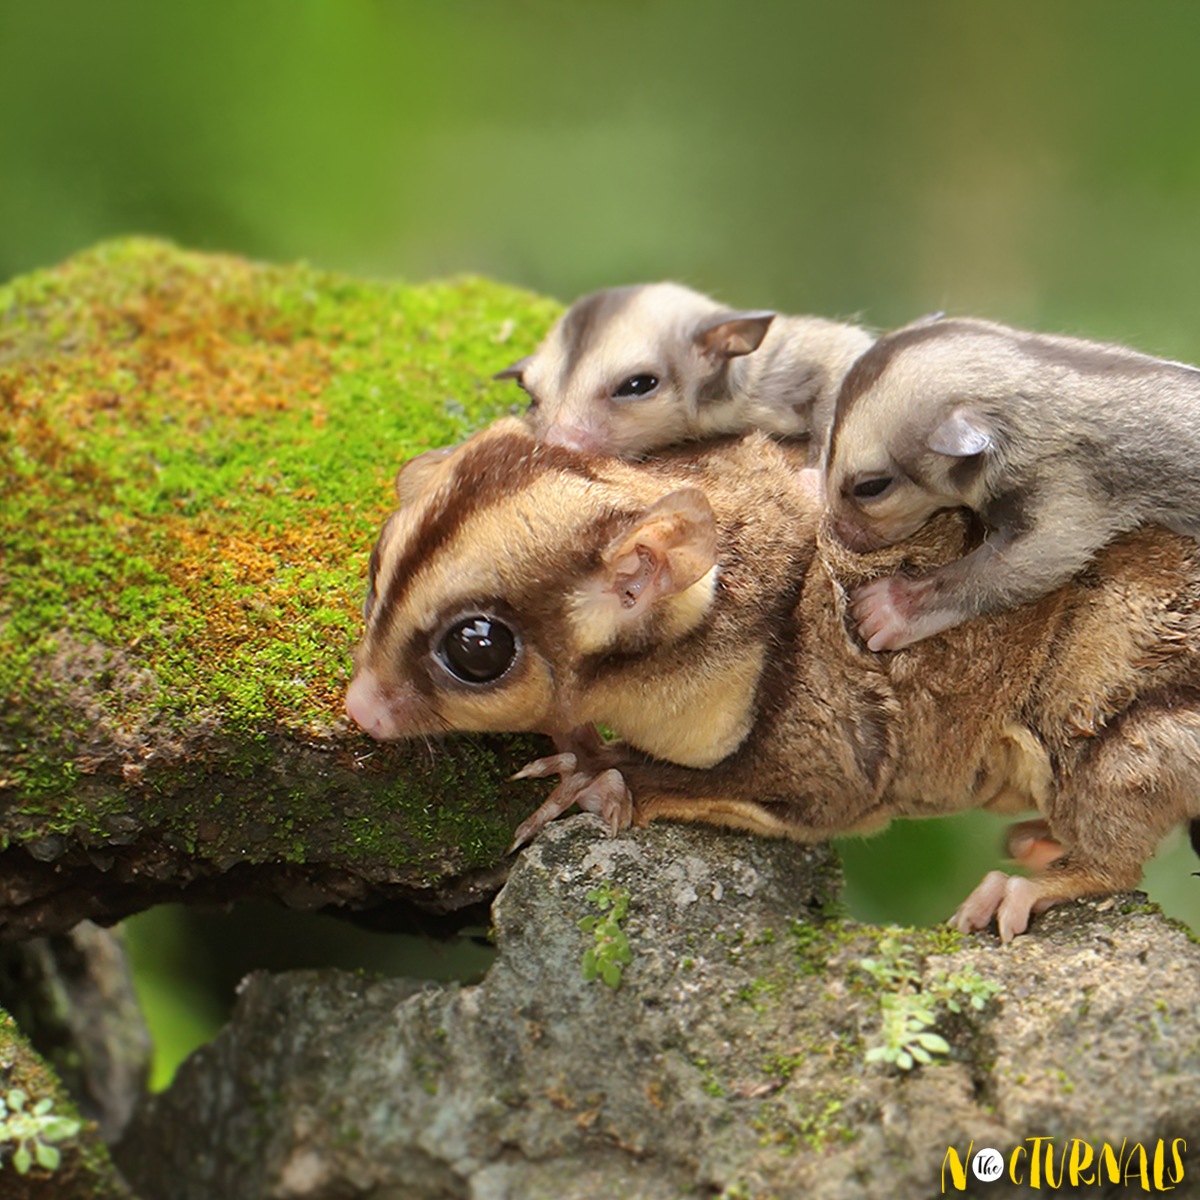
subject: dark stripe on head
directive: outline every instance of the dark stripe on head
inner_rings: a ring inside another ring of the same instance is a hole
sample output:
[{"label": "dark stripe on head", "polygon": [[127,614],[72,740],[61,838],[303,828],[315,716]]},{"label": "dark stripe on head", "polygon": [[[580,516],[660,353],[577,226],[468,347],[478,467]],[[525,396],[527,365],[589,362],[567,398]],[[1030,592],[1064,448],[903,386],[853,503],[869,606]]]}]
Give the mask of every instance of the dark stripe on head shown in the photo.
[{"label": "dark stripe on head", "polygon": [[846,416],[857,400],[876,384],[895,355],[915,344],[961,332],[966,323],[952,320],[938,319],[909,326],[878,340],[857,359],[843,379],[837,400],[830,435],[828,457],[832,462],[837,436]]},{"label": "dark stripe on head", "polygon": [[565,389],[588,346],[598,330],[630,304],[637,293],[643,290],[643,284],[602,290],[577,300],[562,318],[559,334],[563,346],[564,362],[559,379],[559,389]]},{"label": "dark stripe on head", "polygon": [[453,457],[453,487],[439,489],[438,501],[429,509],[391,574],[384,595],[377,606],[382,618],[376,636],[382,635],[394,619],[399,604],[420,567],[476,512],[529,486],[534,479],[551,472],[571,473],[591,482],[597,478],[587,467],[585,456],[568,448],[542,444],[525,435],[512,433],[465,444]]},{"label": "dark stripe on head", "polygon": [[368,585],[362,608],[364,622],[369,624],[376,601],[376,582],[381,559],[381,549],[390,532],[391,527],[394,523],[397,513],[393,512],[383,523],[379,534],[370,554],[368,565]]}]

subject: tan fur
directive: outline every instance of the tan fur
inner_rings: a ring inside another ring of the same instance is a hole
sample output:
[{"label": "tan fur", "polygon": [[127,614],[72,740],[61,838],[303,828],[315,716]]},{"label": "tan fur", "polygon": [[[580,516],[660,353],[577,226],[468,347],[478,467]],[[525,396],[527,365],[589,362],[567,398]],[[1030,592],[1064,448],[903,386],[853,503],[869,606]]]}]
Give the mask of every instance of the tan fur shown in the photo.
[{"label": "tan fur", "polygon": [[1034,805],[1040,809],[1047,806],[1053,791],[1053,773],[1049,755],[1045,747],[1030,730],[1011,721],[1003,727],[995,744],[995,754],[987,761],[985,780],[994,783],[994,794],[988,799],[982,799],[988,792],[987,782],[981,783],[975,790],[981,806],[998,813],[1019,813]]},{"label": "tan fur", "polygon": [[[600,653],[617,639],[628,622],[627,615],[598,578],[593,578],[580,586],[570,598],[568,610],[571,616],[573,640],[578,651],[585,654]],[[711,604],[717,581],[718,569],[714,566],[683,592],[663,600],[664,632],[675,638],[681,637],[699,624]]]},{"label": "tan fur", "polygon": [[[1036,808],[1066,852],[1035,880],[1012,885],[989,877],[959,915],[962,927],[979,927],[998,909],[1003,936],[1020,932],[1030,913],[1067,898],[1132,886],[1163,833],[1200,812],[1200,546],[1158,527],[1124,535],[1100,554],[1087,577],[1022,608],[962,624],[936,639],[886,657],[865,651],[849,631],[848,595],[866,580],[899,569],[924,571],[958,557],[969,544],[966,521],[943,513],[907,543],[860,556],[821,529],[817,502],[779,447],[756,435],[741,441],[695,446],[643,465],[566,455],[593,478],[552,469],[465,519],[416,571],[409,593],[392,614],[375,612],[356,658],[363,695],[419,693],[445,728],[542,729],[572,747],[561,768],[586,799],[586,781],[616,769],[634,798],[633,819],[690,818],[809,841],[879,827],[895,816],[930,816],[984,805],[1003,813]],[[702,618],[684,631],[650,610],[609,656],[572,643],[577,595],[609,545],[665,495],[682,487],[699,488],[709,499],[718,529],[716,582]],[[499,598],[530,649],[510,674],[484,687],[442,686],[436,665],[403,652],[453,617],[480,576],[498,580]],[[419,537],[441,487],[453,487],[458,452],[385,533],[378,589],[386,593],[386,572]],[[468,443],[481,464],[513,437],[505,424]],[[427,729],[404,710],[374,731],[380,736],[404,736]],[[627,741],[605,747],[580,732],[592,720],[613,726]],[[604,812],[621,799],[608,778]]]},{"label": "tan fur", "polygon": [[608,678],[589,688],[580,708],[580,719],[594,719],[621,731],[625,738],[648,753],[688,767],[709,768],[737,749],[749,731],[754,710],[754,694],[761,674],[764,646],[749,646],[742,654],[698,664],[698,669],[672,673],[655,691],[653,707],[647,705],[644,688],[630,688],[628,678]]}]

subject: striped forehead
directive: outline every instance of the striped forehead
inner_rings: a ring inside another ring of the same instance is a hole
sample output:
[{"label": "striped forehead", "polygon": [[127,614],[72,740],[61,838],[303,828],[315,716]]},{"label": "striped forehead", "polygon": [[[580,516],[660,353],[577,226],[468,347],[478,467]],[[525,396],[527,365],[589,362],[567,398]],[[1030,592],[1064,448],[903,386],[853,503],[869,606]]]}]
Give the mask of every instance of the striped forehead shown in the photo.
[{"label": "striped forehead", "polygon": [[878,340],[857,359],[843,380],[838,396],[831,430],[828,457],[832,461],[837,444],[848,416],[862,397],[872,391],[898,355],[912,346],[924,342],[952,336],[957,327],[953,321],[940,320],[908,327]]},{"label": "striped forehead", "polygon": [[644,288],[637,286],[601,290],[573,304],[556,327],[554,340],[560,360],[560,386],[575,372],[583,358],[595,344],[597,337],[610,329],[612,325],[629,306],[634,303]]},{"label": "striped forehead", "polygon": [[665,371],[690,342],[688,334],[700,316],[717,306],[703,297],[677,285],[656,284],[607,290],[582,299],[566,313],[536,357],[540,360],[528,379],[535,388],[550,383],[561,394],[571,391],[573,385],[588,387],[616,382],[616,377],[629,370],[655,368]]},{"label": "striped forehead", "polygon": [[466,444],[445,462],[425,490],[409,506],[401,510],[381,552],[376,588],[380,598],[373,612],[371,636],[382,637],[403,607],[409,627],[417,619],[414,605],[422,610],[420,620],[428,620],[430,607],[441,607],[449,597],[497,595],[513,582],[508,576],[526,557],[525,548],[532,552],[563,528],[564,509],[594,489],[597,480],[580,455],[564,448],[542,445],[517,431],[490,436],[486,433]]}]

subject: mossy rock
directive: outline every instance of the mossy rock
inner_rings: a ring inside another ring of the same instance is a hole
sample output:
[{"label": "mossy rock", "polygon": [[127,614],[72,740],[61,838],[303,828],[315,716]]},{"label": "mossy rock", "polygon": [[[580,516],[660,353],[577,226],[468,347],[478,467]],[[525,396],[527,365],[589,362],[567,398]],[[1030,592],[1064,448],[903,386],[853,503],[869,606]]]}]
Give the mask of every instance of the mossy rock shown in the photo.
[{"label": "mossy rock", "polygon": [[[64,1138],[44,1142],[58,1152],[59,1160],[51,1169],[35,1164],[18,1173],[14,1157],[20,1146],[7,1122],[0,1123],[0,1196],[13,1200],[134,1200],[133,1194],[119,1178],[93,1123],[80,1121],[78,1111],[53,1072],[33,1049],[9,1014],[0,1009],[0,1096],[9,1098],[16,1089],[27,1097],[21,1111],[30,1114],[49,1100],[47,1116],[66,1118],[76,1123],[76,1132]],[[24,1147],[30,1155],[36,1154],[36,1146],[31,1142]]]},{"label": "mossy rock", "polygon": [[393,501],[392,478],[400,461],[429,447],[453,443],[512,407],[512,385],[491,383],[491,375],[534,347],[559,309],[546,300],[475,277],[416,286],[351,280],[303,265],[280,267],[184,252],[157,241],[112,242],[0,289],[0,922],[0,937],[66,928],[85,915],[107,922],[163,899],[275,895],[297,905],[408,903],[443,912],[487,895],[503,875],[503,851],[514,826],[545,794],[506,777],[543,747],[532,739],[449,739],[440,745],[377,745],[349,725],[342,710],[370,546]]}]

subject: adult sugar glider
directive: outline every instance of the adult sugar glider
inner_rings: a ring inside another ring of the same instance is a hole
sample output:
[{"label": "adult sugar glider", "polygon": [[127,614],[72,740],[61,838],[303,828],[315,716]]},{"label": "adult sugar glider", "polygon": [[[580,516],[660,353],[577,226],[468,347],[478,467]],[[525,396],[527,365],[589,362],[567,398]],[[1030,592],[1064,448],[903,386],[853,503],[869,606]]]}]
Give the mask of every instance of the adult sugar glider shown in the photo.
[{"label": "adult sugar glider", "polygon": [[[560,774],[563,781],[516,835],[525,840],[575,800],[619,827],[660,817],[700,820],[808,842],[881,827],[894,817],[931,816],[982,806],[1006,813],[1034,808],[1064,853],[1032,880],[992,872],[958,910],[959,928],[980,929],[996,914],[1004,940],[1024,930],[1030,914],[1071,898],[1132,888],[1163,833],[1200,813],[1200,545],[1158,526],[1121,536],[1098,554],[1085,580],[1069,583],[1032,604],[959,626],[903,655],[877,656],[850,632],[847,594],[870,577],[906,564],[929,571],[962,556],[970,530],[963,513],[942,513],[905,544],[859,555],[825,535],[820,502],[800,482],[787,446],[760,435],[688,444],[641,464],[541,443],[510,417],[455,449],[418,457],[399,473],[400,507],[386,523],[371,558],[366,625],[346,703],[349,714],[375,738],[392,739],[462,730],[544,731],[560,752],[527,768],[524,774]],[[603,745],[593,731],[597,721],[618,732],[620,741]]]}]

